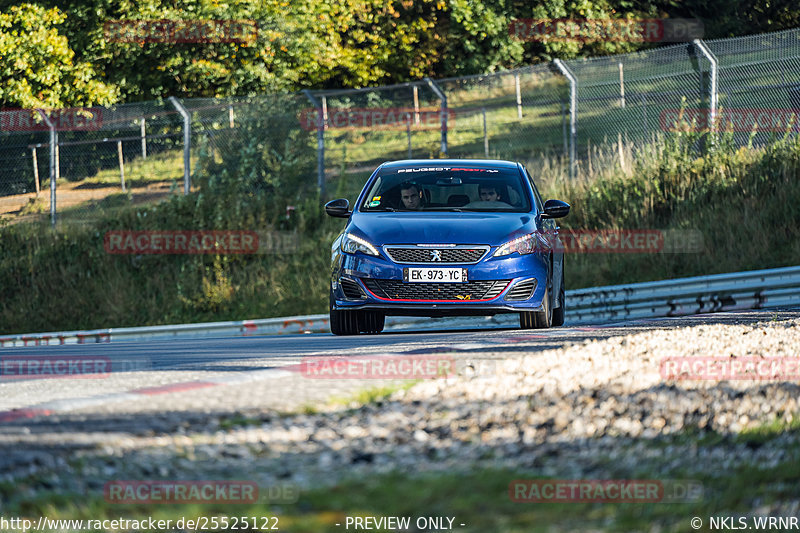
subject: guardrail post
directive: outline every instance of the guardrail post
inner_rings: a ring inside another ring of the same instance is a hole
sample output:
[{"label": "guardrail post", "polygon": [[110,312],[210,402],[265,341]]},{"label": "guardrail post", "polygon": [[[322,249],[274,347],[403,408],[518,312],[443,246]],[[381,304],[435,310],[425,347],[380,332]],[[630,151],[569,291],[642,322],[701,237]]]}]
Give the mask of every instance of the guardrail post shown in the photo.
[{"label": "guardrail post", "polygon": [[569,146],[570,168],[569,174],[571,179],[575,179],[576,175],[576,167],[577,163],[576,158],[577,130],[577,79],[569,68],[560,59],[555,59],[554,64],[563,75],[567,78],[570,83],[570,129]]},{"label": "guardrail post", "polygon": [[437,96],[440,100],[441,118],[441,152],[446,158],[448,155],[448,147],[447,134],[448,126],[447,122],[448,108],[447,99],[445,94],[435,82],[430,77],[425,77],[424,80]]},{"label": "guardrail post", "polygon": [[310,90],[304,89],[303,93],[317,110],[317,172],[319,195],[322,200],[325,196],[325,190],[326,186],[325,179],[325,169],[324,165],[325,153],[325,141],[324,137],[325,123],[325,119],[324,115],[327,109],[323,110],[322,103],[312,94]]},{"label": "guardrail post", "polygon": [[191,149],[191,116],[182,104],[173,96],[167,98],[170,102],[183,117],[184,125],[184,195],[188,195],[190,191],[191,185],[190,151]]},{"label": "guardrail post", "polygon": [[56,151],[58,146],[58,135],[54,124],[42,109],[37,109],[50,131],[50,188],[51,198],[50,205],[51,225],[55,229],[56,221],[56,190],[57,166],[58,164]]}]

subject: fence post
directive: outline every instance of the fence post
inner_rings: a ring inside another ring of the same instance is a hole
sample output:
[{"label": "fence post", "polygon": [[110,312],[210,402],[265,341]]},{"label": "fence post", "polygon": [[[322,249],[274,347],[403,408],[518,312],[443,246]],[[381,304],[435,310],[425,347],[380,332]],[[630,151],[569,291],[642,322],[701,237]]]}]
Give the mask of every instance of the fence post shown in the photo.
[{"label": "fence post", "polygon": [[182,104],[174,96],[168,97],[168,99],[180,114],[183,118],[184,124],[184,195],[188,195],[190,191],[191,185],[190,151],[191,149],[191,116]]},{"label": "fence post", "polygon": [[624,109],[626,105],[625,94],[624,81],[623,64],[620,60],[618,63],[619,69],[619,74],[620,96],[620,107]]},{"label": "fence post", "polygon": [[325,196],[325,169],[324,165],[325,151],[324,129],[325,125],[324,114],[323,108],[321,102],[312,94],[310,90],[304,89],[303,93],[317,110],[317,172],[319,195],[322,200]]},{"label": "fence post", "polygon": [[570,144],[569,148],[570,166],[570,179],[575,179],[576,175],[576,167],[577,163],[576,158],[577,130],[577,79],[569,68],[560,59],[555,59],[554,64],[559,70],[570,82]]},{"label": "fence post", "polygon": [[569,145],[567,131],[566,106],[565,102],[561,102],[562,124],[563,145],[564,155],[567,156],[569,155]]},{"label": "fence post", "polygon": [[38,197],[40,193],[40,187],[38,167],[37,152],[36,146],[32,147],[33,168],[34,172],[35,184],[36,196]]},{"label": "fence post", "polygon": [[489,147],[487,127],[487,120],[486,111],[485,107],[482,107],[483,130],[484,144],[484,148],[485,156],[488,160],[489,156]]},{"label": "fence post", "polygon": [[712,140],[713,135],[716,131],[716,119],[718,104],[718,86],[717,82],[718,72],[718,62],[715,56],[702,40],[696,38],[692,43],[710,63],[710,73],[711,77],[709,87],[709,99],[708,122],[709,129],[712,134]]},{"label": "fence post", "polygon": [[441,126],[441,151],[446,158],[448,155],[448,150],[447,135],[448,125],[447,123],[448,115],[447,97],[437,84],[430,77],[425,77],[424,80],[437,96],[440,100]]},{"label": "fence post", "polygon": [[124,163],[122,145],[122,141],[118,140],[117,145],[118,159],[120,172],[121,186],[122,192],[126,192],[125,178],[124,171]]},{"label": "fence post", "polygon": [[234,118],[234,111],[233,106],[232,104],[228,104],[228,115],[229,127],[230,129],[234,129],[235,125]]},{"label": "fence post", "polygon": [[141,118],[140,126],[141,148],[142,158],[145,159],[147,158],[146,133],[146,121],[144,117]]},{"label": "fence post", "polygon": [[521,96],[520,77],[519,72],[514,73],[515,82],[516,102],[518,119],[522,119],[523,115],[522,114],[522,103]]},{"label": "fence post", "polygon": [[408,159],[413,159],[412,152],[412,146],[411,123],[411,113],[406,113],[406,128],[407,132],[408,154]]},{"label": "fence post", "polygon": [[649,134],[648,127],[647,107],[647,103],[645,93],[641,93],[641,97],[643,113],[643,131],[646,140]]},{"label": "fence post", "polygon": [[415,124],[419,125],[420,122],[419,107],[418,86],[414,85],[413,88],[414,115]]},{"label": "fence post", "polygon": [[51,196],[50,203],[51,225],[55,229],[56,221],[56,186],[57,168],[58,162],[56,152],[58,144],[58,138],[54,123],[50,119],[42,109],[37,109],[48,127],[50,131],[50,188]]}]

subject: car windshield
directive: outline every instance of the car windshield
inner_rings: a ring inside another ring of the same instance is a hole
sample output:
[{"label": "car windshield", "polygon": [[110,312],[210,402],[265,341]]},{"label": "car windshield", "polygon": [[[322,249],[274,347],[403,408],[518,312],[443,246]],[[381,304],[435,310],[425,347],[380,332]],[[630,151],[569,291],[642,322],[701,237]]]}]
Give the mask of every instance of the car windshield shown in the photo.
[{"label": "car windshield", "polygon": [[450,166],[437,166],[393,167],[382,169],[373,183],[361,207],[361,211],[473,211],[530,212],[530,198],[517,168],[499,168],[479,167],[466,165],[462,167]]}]

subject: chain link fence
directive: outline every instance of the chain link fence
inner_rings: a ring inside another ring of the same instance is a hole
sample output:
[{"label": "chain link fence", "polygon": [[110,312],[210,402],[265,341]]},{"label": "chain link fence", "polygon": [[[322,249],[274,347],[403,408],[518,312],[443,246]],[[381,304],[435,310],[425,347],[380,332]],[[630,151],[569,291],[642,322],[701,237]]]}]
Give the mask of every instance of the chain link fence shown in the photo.
[{"label": "chain link fence", "polygon": [[[207,188],[249,195],[280,193],[291,203],[315,196],[353,198],[375,167],[383,161],[410,158],[493,158],[525,161],[534,172],[544,165],[564,167],[573,177],[593,172],[601,162],[591,159],[597,147],[619,147],[620,162],[631,146],[640,148],[679,128],[731,130],[736,145],[759,145],[798,130],[795,114],[800,110],[800,29],[777,33],[704,42],[698,41],[616,56],[554,62],[491,74],[433,80],[362,89],[312,91],[247,98],[166,100],[83,110],[61,110],[46,113],[33,110],[5,110],[0,115],[0,216],[16,221],[51,213],[51,197],[56,199],[57,220],[91,221],[93,214],[131,203],[157,202],[172,195]],[[55,192],[49,191],[50,175],[55,176]]]}]

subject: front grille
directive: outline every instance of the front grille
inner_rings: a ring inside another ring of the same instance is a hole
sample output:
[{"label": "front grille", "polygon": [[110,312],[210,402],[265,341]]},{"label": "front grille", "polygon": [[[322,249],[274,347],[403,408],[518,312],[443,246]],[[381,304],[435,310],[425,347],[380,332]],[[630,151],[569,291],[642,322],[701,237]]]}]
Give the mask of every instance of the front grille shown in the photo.
[{"label": "front grille", "polygon": [[519,301],[526,300],[532,297],[532,295],[537,283],[535,279],[528,280],[517,283],[505,296],[505,300],[510,301],[518,300]]},{"label": "front grille", "polygon": [[[475,247],[469,248],[418,248],[386,247],[386,252],[393,261],[397,263],[476,263],[487,253],[487,249]],[[440,260],[434,260],[434,249],[440,253]]]},{"label": "front grille", "polygon": [[360,299],[365,298],[365,295],[356,281],[344,278],[339,281],[343,291],[346,298],[351,299]]},{"label": "front grille", "polygon": [[465,283],[406,283],[400,280],[370,279],[362,279],[367,288],[378,297],[395,300],[446,300],[463,301],[486,300],[497,297],[507,286],[509,280],[485,281],[472,281]]}]

